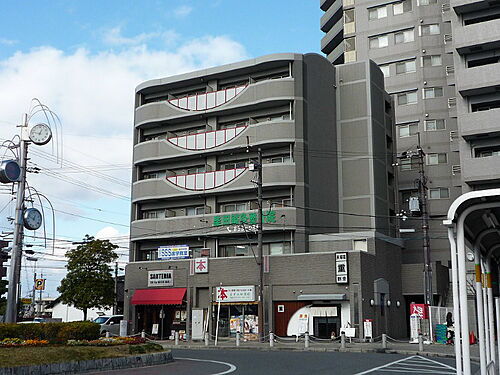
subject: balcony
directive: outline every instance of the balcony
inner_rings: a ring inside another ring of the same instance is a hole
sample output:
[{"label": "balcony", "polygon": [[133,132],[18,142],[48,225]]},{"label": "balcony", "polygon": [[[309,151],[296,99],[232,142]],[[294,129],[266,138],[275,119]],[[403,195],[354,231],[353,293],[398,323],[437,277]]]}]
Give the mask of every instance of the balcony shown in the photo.
[{"label": "balcony", "polygon": [[475,95],[479,95],[483,93],[488,89],[490,89],[494,86],[500,86],[500,77],[498,73],[500,68],[500,63],[496,63],[494,64],[484,65],[461,70],[457,78],[457,90],[464,96]]},{"label": "balcony", "polygon": [[248,85],[244,85],[242,86],[234,87],[207,93],[197,94],[174,99],[168,100],[169,103],[178,108],[190,111],[204,111],[218,107],[230,101],[243,91]]},{"label": "balcony", "polygon": [[334,50],[337,46],[343,42],[343,33],[344,25],[342,17],[328,32],[321,40],[321,51],[326,54],[328,54]]},{"label": "balcony", "polygon": [[[252,231],[252,227],[255,223],[249,221],[245,227],[237,224],[222,224],[219,219],[223,216],[230,216],[232,222],[233,216],[245,213],[247,218],[256,213],[255,209],[254,211],[217,213],[206,215],[184,216],[165,218],[136,220],[131,223],[131,240],[136,241],[144,239],[187,237],[196,237],[205,234],[209,231],[210,235],[222,235],[224,234],[234,236],[237,234],[245,235],[245,230]],[[268,222],[264,221],[263,227],[264,231],[273,231],[294,230],[297,221],[296,218],[297,213],[295,208],[291,207],[284,208],[273,208],[274,213],[273,222]]]},{"label": "balcony", "polygon": [[[167,179],[153,179],[141,180],[134,183],[132,189],[133,202],[148,201],[169,198],[180,198],[199,195],[200,193],[205,194],[216,194],[222,190],[225,192],[238,191],[251,191],[255,190],[255,185],[252,181],[255,177],[255,173],[250,171],[246,168],[238,168],[233,170],[217,171],[178,176],[167,177]],[[275,164],[267,164],[263,166],[263,175],[264,187],[269,186],[294,186],[296,183],[296,171],[294,163],[279,163]]]},{"label": "balcony", "polygon": [[[272,102],[278,104],[285,104],[294,99],[294,78],[281,78],[277,79],[268,80],[249,85],[237,94],[234,87],[234,95],[226,90],[225,94],[218,92],[213,95],[204,94],[171,101],[162,101],[146,104],[137,108],[135,114],[135,127],[141,127],[149,124],[151,125],[170,120],[187,121],[193,119],[199,119],[199,115],[217,111],[218,113],[240,107],[248,107],[249,110],[258,109],[262,103],[267,103]],[[201,113],[198,108],[207,107]],[[200,99],[203,95],[207,95],[204,99]],[[232,99],[225,101],[229,96]]]},{"label": "balcony", "polygon": [[[246,147],[247,143],[246,136],[249,136],[254,144],[291,143],[295,141],[295,124],[293,120],[284,120],[280,121],[269,121],[236,128],[200,133],[195,135],[148,141],[137,144],[134,148],[134,163],[138,164],[189,155],[193,153],[213,152],[220,149],[227,150]],[[203,144],[205,149],[200,149]],[[225,133],[218,133],[228,131]]]},{"label": "balcony", "polygon": [[459,117],[459,122],[460,134],[464,139],[469,140],[476,137],[487,135],[500,134],[500,124],[498,120],[500,117],[500,109],[494,109],[487,111],[482,111],[469,113],[465,113]]},{"label": "balcony", "polygon": [[498,19],[460,27],[454,28],[453,44],[457,51],[461,54],[468,52],[473,47],[492,42],[497,42],[500,34],[500,20]]},{"label": "balcony", "polygon": [[488,157],[474,158],[467,159],[463,159],[461,172],[463,181],[472,185],[487,182],[492,182],[500,180],[500,170],[498,166],[500,165],[500,156],[492,156]]},{"label": "balcony", "polygon": [[[335,0],[333,4],[327,9],[323,15],[320,20],[320,27],[323,32],[328,32],[331,28],[337,21],[342,18],[342,0]],[[337,14],[338,11],[341,14]]]}]

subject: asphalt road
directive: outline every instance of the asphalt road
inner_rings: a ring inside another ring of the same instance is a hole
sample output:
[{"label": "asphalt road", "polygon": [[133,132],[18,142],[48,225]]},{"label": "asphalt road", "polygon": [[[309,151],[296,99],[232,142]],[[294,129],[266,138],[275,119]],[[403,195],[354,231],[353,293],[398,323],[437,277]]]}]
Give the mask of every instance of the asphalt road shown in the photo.
[{"label": "asphalt road", "polygon": [[409,356],[393,354],[365,353],[316,352],[278,351],[236,350],[183,350],[172,350],[175,362],[164,365],[94,373],[102,375],[115,375],[119,374],[132,375],[167,375],[171,374],[180,375],[217,375],[230,374],[247,375],[266,374],[287,375],[376,374],[454,374],[455,359],[430,358],[417,356]]}]

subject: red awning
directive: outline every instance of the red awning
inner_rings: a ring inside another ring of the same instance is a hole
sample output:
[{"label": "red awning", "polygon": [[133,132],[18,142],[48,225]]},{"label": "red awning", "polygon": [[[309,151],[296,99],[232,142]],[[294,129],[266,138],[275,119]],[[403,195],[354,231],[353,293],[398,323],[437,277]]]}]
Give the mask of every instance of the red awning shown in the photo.
[{"label": "red awning", "polygon": [[170,288],[166,289],[139,289],[135,291],[133,297],[132,295],[131,303],[135,305],[178,305],[183,303],[183,300],[186,293],[186,288]]}]

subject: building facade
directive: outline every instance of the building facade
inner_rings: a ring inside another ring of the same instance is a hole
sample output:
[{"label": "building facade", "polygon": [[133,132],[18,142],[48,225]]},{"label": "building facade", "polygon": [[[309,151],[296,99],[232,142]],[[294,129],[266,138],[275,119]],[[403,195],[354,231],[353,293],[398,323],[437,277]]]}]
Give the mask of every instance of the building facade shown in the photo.
[{"label": "building facade", "polygon": [[262,154],[263,206],[263,284],[264,330],[286,335],[308,332],[328,339],[333,331],[338,335],[342,327],[355,327],[357,336],[363,337],[363,319],[373,319],[374,334],[401,335],[404,330],[404,312],[401,288],[401,242],[395,237],[394,206],[395,178],[392,164],[393,144],[393,104],[384,89],[383,75],[374,63],[364,62],[334,67],[324,58],[315,54],[275,54],[233,64],[146,82],[136,88],[130,263],[126,268],[125,291],[125,316],[134,332],[144,330],[162,337],[172,337],[173,330],[200,339],[200,331],[227,337],[239,330],[252,338],[257,334],[259,281],[260,266],[257,245],[257,174],[254,167],[260,150]]},{"label": "building facade", "polygon": [[[321,43],[322,50],[333,64],[373,59],[384,73],[386,90],[394,97],[396,122],[395,135],[398,155],[417,152],[419,145],[425,155],[422,159],[400,158],[398,174],[399,196],[398,214],[411,217],[409,203],[412,197],[418,197],[419,161],[424,164],[427,188],[426,198],[429,215],[429,234],[434,283],[434,303],[447,304],[446,268],[450,258],[446,230],[440,225],[451,203],[469,186],[465,186],[461,151],[463,142],[457,122],[457,96],[455,90],[456,75],[454,65],[449,4],[436,0],[370,1],[340,0],[322,0],[319,5],[325,12],[321,20],[321,29],[326,33]],[[401,234],[405,244],[403,261],[405,270],[412,274],[405,281],[405,294],[408,300],[422,301],[423,283],[421,273],[424,268],[422,225],[421,220],[411,218],[400,222],[401,229],[415,229],[414,233]]]}]

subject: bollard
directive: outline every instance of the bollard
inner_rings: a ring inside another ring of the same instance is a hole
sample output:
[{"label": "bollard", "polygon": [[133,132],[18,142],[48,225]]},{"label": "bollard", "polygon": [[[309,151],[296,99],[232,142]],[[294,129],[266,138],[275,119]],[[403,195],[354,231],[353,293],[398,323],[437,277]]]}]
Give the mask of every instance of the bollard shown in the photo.
[{"label": "bollard", "polygon": [[418,340],[419,352],[422,352],[424,350],[423,341],[423,336],[420,334],[419,333]]},{"label": "bollard", "polygon": [[270,347],[274,347],[274,333],[272,332],[270,332],[269,337],[269,343]]},{"label": "bollard", "polygon": [[386,334],[382,334],[382,349],[387,349],[387,336]]},{"label": "bollard", "polygon": [[204,336],[204,340],[205,346],[209,346],[209,339],[208,332],[205,332]]},{"label": "bollard", "polygon": [[142,330],[141,333],[141,338],[146,338],[146,334],[144,330]]},{"label": "bollard", "polygon": [[110,338],[110,334],[107,330],[105,336],[106,338]]},{"label": "bollard", "polygon": [[236,333],[236,346],[239,347],[240,345],[240,333],[238,330]]},{"label": "bollard", "polygon": [[346,348],[345,333],[346,332],[341,332],[341,349],[345,349]]},{"label": "bollard", "polygon": [[305,343],[305,348],[308,349],[309,347],[309,333],[307,332],[305,332],[305,340],[304,345]]},{"label": "bollard", "polygon": [[179,333],[177,330],[175,333],[175,344],[176,346],[179,345]]}]

